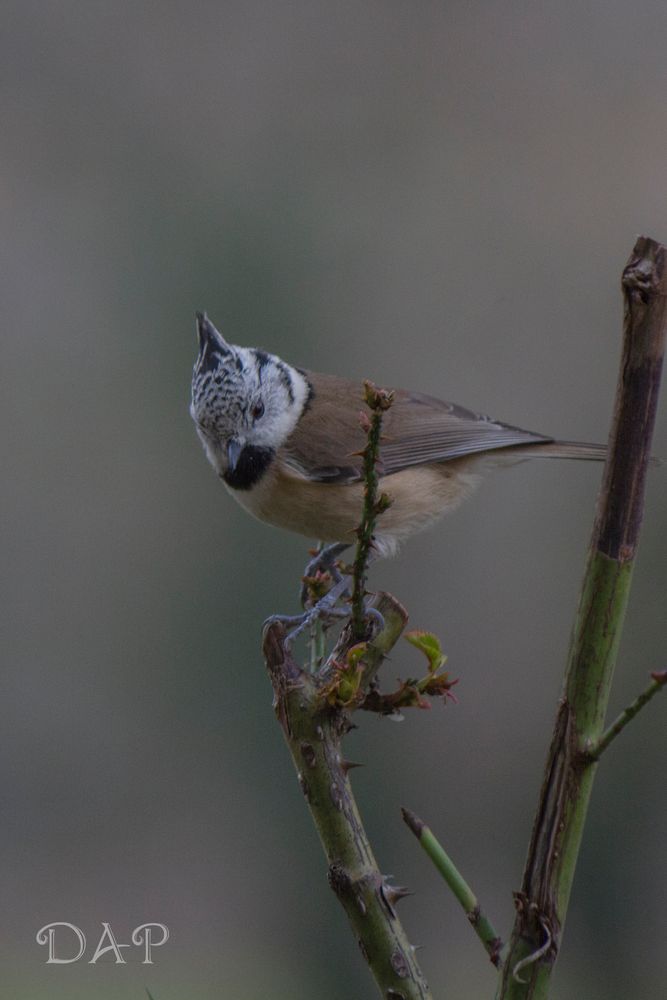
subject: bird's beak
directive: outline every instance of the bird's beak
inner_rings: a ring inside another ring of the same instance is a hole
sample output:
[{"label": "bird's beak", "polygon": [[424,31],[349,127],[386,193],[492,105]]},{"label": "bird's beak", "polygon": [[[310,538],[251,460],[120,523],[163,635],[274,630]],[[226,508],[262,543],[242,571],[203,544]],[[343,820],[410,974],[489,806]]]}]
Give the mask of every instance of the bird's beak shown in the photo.
[{"label": "bird's beak", "polygon": [[227,443],[227,451],[228,471],[233,472],[235,471],[244,446],[236,438],[231,438]]}]

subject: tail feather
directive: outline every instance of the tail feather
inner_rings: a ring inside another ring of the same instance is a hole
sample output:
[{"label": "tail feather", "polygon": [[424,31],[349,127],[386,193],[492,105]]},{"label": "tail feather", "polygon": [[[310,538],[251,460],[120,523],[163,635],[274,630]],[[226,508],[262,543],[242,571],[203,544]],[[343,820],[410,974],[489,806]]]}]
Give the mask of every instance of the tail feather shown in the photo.
[{"label": "tail feather", "polygon": [[607,455],[607,446],[593,443],[564,441],[554,441],[535,446],[531,444],[522,450],[532,457],[546,457],[550,458],[604,461]]},{"label": "tail feather", "polygon": [[[538,457],[602,461],[606,460],[608,449],[606,445],[583,442],[556,441],[535,445],[529,445],[519,451],[527,457]],[[651,456],[648,463],[653,467],[664,465],[664,459]]]}]

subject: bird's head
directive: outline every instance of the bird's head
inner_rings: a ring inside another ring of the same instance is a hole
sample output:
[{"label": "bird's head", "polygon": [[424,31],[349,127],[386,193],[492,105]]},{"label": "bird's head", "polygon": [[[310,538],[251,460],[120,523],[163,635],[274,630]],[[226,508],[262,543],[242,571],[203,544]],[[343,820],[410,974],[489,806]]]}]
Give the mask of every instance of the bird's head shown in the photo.
[{"label": "bird's head", "polygon": [[199,353],[193,372],[190,412],[210,462],[219,474],[232,488],[248,489],[259,479],[270,463],[277,449],[283,445],[294,429],[308,398],[309,386],[303,374],[277,357],[256,349],[229,345],[205,314],[197,313]]}]

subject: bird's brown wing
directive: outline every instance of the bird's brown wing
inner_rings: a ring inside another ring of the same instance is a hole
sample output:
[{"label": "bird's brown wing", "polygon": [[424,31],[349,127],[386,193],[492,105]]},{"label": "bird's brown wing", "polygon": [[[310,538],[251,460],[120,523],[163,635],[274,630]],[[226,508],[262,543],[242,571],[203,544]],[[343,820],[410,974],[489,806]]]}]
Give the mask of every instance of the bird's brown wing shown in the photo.
[{"label": "bird's brown wing", "polygon": [[550,442],[551,438],[496,421],[488,417],[426,395],[399,390],[383,426],[384,443],[381,448],[381,456],[386,474],[414,465],[447,461],[482,452],[510,447]]},{"label": "bird's brown wing", "polygon": [[[395,401],[384,418],[380,453],[382,473],[388,475],[411,466],[448,461],[471,454],[514,446],[549,442],[553,439],[504,424],[434,397],[395,389]],[[312,397],[296,428],[283,449],[282,457],[296,472],[312,480],[336,482],[353,482],[361,479],[361,460],[358,454],[365,446],[366,436],[360,425],[360,413],[367,412],[361,384],[333,376],[304,372],[312,388]]]}]

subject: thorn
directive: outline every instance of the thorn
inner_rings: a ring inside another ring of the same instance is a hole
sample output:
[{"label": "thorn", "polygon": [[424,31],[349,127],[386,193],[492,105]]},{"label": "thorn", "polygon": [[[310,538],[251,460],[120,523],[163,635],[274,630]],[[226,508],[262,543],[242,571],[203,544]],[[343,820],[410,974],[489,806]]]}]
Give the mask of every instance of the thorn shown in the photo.
[{"label": "thorn", "polygon": [[365,765],[363,763],[342,759],[340,762],[341,769],[345,775],[352,769],[362,767]]},{"label": "thorn", "polygon": [[389,885],[388,880],[393,876],[383,876],[383,880],[379,887],[379,893],[381,900],[384,904],[390,916],[395,919],[397,916],[395,908],[395,904],[405,897],[414,894],[405,887]]},{"label": "thorn", "polygon": [[384,891],[385,897],[387,901],[392,907],[403,898],[413,895],[415,894],[406,887],[398,886],[388,886],[384,885]]}]

